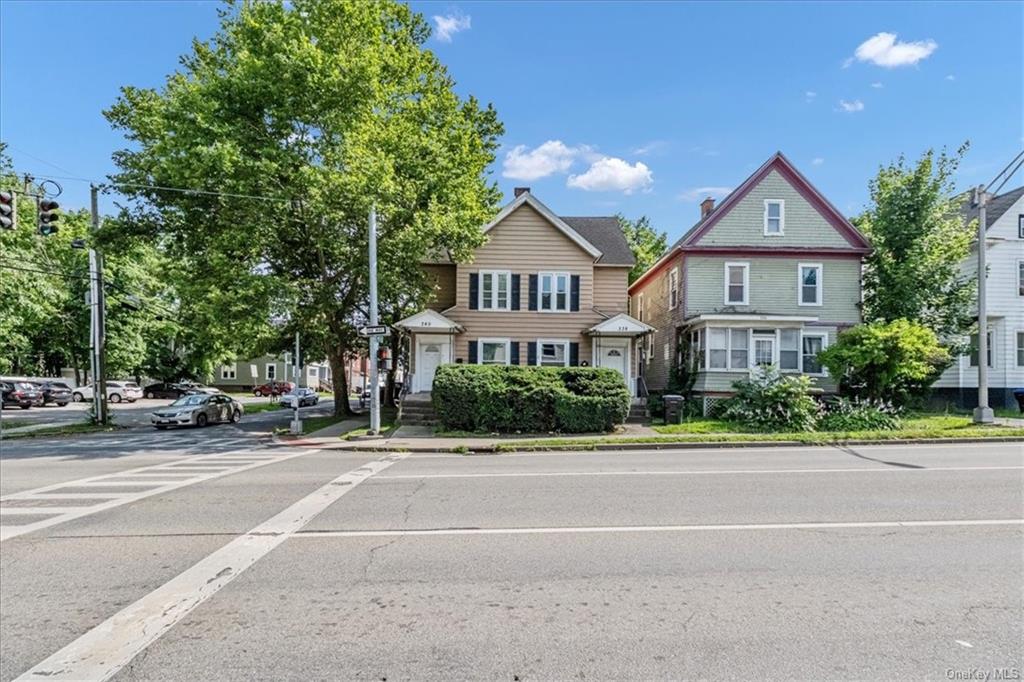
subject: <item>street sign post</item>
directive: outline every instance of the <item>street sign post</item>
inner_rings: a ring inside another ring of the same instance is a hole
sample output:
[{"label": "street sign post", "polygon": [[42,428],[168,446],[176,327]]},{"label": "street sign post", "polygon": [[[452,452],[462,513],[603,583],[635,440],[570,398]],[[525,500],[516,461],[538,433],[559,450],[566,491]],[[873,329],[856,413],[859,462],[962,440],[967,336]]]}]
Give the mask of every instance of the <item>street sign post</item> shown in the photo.
[{"label": "street sign post", "polygon": [[390,332],[389,328],[385,325],[375,325],[371,326],[364,326],[358,330],[359,335],[364,337],[377,336],[388,336]]}]

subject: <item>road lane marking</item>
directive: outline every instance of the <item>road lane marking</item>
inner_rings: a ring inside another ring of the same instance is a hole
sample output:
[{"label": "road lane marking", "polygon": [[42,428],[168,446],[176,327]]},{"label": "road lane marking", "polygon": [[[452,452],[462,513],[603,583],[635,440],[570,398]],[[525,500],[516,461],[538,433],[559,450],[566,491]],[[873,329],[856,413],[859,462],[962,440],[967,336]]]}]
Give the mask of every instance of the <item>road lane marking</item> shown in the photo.
[{"label": "road lane marking", "polygon": [[16,680],[107,680],[198,606],[279,545],[299,531],[334,502],[372,476],[404,458],[407,454],[391,454],[341,475],[208,556],[152,592],[119,612],[21,675]]},{"label": "road lane marking", "polygon": [[438,474],[398,474],[379,476],[375,480],[484,478],[550,477],[597,476],[647,476],[680,475],[690,476],[703,475],[750,475],[773,474],[817,474],[894,472],[905,473],[985,471],[1024,470],[1024,466],[975,466],[973,467],[931,467],[916,469],[893,467],[823,468],[807,469],[764,469],[732,470],[728,469],[706,470],[661,470],[639,471],[632,470],[612,471],[548,472],[489,472]]},{"label": "road lane marking", "polygon": [[[79,511],[54,515],[45,510],[53,508],[38,507],[40,514],[48,514],[48,518],[21,525],[0,525],[0,542],[43,529],[184,487],[299,457],[311,454],[314,450],[300,448],[281,452],[273,458],[250,463],[237,463],[226,467],[206,468],[192,472],[168,470],[166,464],[152,465],[71,481],[54,484],[1,497],[0,502],[33,500],[56,499],[36,496],[52,494],[81,495],[68,491],[83,488],[135,488],[122,492],[96,493],[98,502],[90,507],[82,507]],[[219,453],[184,459],[179,462],[215,462]],[[147,479],[145,475],[164,476],[168,473],[176,473],[189,476],[185,478],[155,478]],[[34,509],[29,506],[18,509]]]},{"label": "road lane marking", "polygon": [[14,516],[19,515],[60,514],[74,514],[90,508],[86,507],[44,507],[0,507],[0,516],[10,515]]},{"label": "road lane marking", "polygon": [[752,524],[668,525],[644,526],[588,526],[501,528],[460,528],[332,531],[303,531],[293,534],[294,538],[339,538],[424,536],[498,535],[631,533],[661,532],[803,530],[877,528],[954,527],[987,526],[1005,526],[1024,525],[1024,519],[996,519],[976,520],[968,520],[813,522]]}]

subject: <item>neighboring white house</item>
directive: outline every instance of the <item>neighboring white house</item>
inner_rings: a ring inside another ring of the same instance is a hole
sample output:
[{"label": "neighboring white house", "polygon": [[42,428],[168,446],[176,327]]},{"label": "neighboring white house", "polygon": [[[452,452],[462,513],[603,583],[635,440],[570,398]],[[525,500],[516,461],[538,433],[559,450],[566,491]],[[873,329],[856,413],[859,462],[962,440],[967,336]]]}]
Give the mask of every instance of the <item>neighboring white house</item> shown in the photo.
[{"label": "neighboring white house", "polygon": [[[989,400],[993,407],[1017,407],[1012,390],[1024,387],[1024,186],[990,199],[987,208],[986,248],[988,272],[986,286],[989,344]],[[934,394],[965,407],[977,406],[977,351],[959,358],[940,378],[934,386]],[[973,277],[977,274],[976,243],[962,271]],[[969,221],[978,217],[977,208],[967,214]]]}]

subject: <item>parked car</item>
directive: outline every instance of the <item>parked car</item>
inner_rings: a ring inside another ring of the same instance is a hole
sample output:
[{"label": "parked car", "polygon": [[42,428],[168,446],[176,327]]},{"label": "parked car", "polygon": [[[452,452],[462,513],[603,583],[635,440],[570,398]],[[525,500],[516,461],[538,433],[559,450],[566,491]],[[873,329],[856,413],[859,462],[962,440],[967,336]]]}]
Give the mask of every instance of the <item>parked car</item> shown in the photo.
[{"label": "parked car", "polygon": [[223,394],[222,390],[216,387],[199,384],[191,384],[189,387],[189,391],[194,394],[196,393],[211,394]]},{"label": "parked car", "polygon": [[72,399],[72,389],[66,383],[58,381],[43,381],[41,382],[35,382],[43,397],[43,404],[54,403],[61,407],[66,406]]},{"label": "parked car", "polygon": [[294,389],[294,384],[287,382],[283,382],[271,381],[254,388],[253,393],[255,397],[278,396],[289,392]]},{"label": "parked car", "polygon": [[180,397],[168,406],[154,411],[151,416],[151,422],[156,429],[163,430],[171,426],[193,426],[202,427],[212,423],[238,422],[244,413],[243,405],[227,395],[197,393]]},{"label": "parked car", "polygon": [[188,384],[180,383],[171,383],[156,383],[145,386],[143,390],[144,397],[148,399],[176,399],[184,395],[188,394],[190,390]]},{"label": "parked car", "polygon": [[[123,401],[134,402],[143,397],[143,389],[133,382],[117,381],[107,381],[106,386],[107,400],[113,403],[119,403]],[[73,390],[72,395],[73,400],[77,402],[93,399],[94,384],[90,384],[77,387]]]},{"label": "parked car", "polygon": [[310,388],[296,388],[291,391],[282,395],[280,399],[281,406],[294,408],[297,401],[297,407],[317,405],[319,401],[319,394]]},{"label": "parked car", "polygon": [[42,395],[33,384],[26,382],[8,381],[4,381],[0,383],[2,387],[2,407],[13,406],[23,409],[28,409],[34,405],[42,405]]}]

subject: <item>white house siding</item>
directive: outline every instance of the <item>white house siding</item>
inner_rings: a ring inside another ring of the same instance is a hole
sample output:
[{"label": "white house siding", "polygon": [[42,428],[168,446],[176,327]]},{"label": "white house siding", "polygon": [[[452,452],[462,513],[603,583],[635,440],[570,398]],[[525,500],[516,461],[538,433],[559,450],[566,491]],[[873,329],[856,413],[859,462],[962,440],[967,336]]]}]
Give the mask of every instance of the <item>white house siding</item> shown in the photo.
[{"label": "white house siding", "polygon": [[[989,368],[990,401],[993,406],[1017,407],[1011,391],[1015,388],[1024,387],[1024,367],[1017,363],[1016,334],[1024,331],[1024,298],[1018,292],[1018,263],[1024,259],[1024,240],[1020,239],[1018,231],[1018,217],[1024,213],[1024,196],[1015,202],[987,231],[987,257],[988,272],[986,287],[989,326],[993,334],[993,366]],[[936,397],[962,406],[971,407],[977,405],[977,367],[971,367],[969,356],[961,356],[940,378],[934,386]],[[972,254],[963,265],[963,273],[976,276],[977,252],[972,248]]]}]

